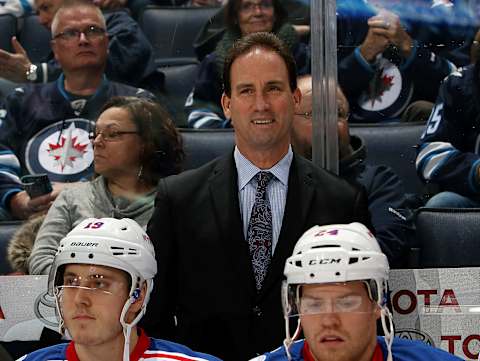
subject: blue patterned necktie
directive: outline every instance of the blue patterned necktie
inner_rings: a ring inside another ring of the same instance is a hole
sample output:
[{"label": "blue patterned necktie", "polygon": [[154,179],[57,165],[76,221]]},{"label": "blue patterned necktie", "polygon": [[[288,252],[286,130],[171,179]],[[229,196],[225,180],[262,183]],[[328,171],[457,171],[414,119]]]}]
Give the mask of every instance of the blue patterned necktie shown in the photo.
[{"label": "blue patterned necktie", "polygon": [[252,264],[254,272],[257,291],[261,289],[264,280],[271,260],[272,252],[272,241],[273,237],[272,228],[272,214],[266,191],[268,183],[273,177],[273,173],[261,171],[255,176],[258,182],[256,190],[255,201],[252,210],[247,233],[247,237]]}]

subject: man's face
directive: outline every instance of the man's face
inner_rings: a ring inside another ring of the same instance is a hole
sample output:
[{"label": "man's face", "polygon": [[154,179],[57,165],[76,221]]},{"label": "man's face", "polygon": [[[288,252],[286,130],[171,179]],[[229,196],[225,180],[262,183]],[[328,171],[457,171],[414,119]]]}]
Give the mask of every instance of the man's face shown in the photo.
[{"label": "man's face", "polygon": [[65,325],[76,344],[88,347],[108,344],[123,337],[122,328],[120,321],[120,314],[128,296],[128,283],[126,274],[122,271],[108,267],[79,264],[71,264],[66,266],[64,274],[64,288],[61,292],[63,293],[60,302]]},{"label": "man's face", "polygon": [[236,144],[243,155],[249,159],[255,159],[255,152],[269,152],[271,159],[279,160],[287,152],[290,141],[290,134],[293,115],[301,97],[300,93],[297,88],[292,92],[290,88],[287,68],[281,56],[270,50],[257,47],[240,56],[233,62],[230,73],[231,87],[231,96],[222,95],[222,105],[226,117],[231,119],[235,130]]},{"label": "man's face", "polygon": [[[92,68],[103,71],[105,66],[108,54],[108,37],[105,32],[102,34],[94,33],[87,31],[93,27],[105,30],[104,23],[101,18],[101,14],[93,8],[80,6],[78,7],[61,10],[52,43],[52,47],[55,57],[65,72],[75,71]],[[75,30],[83,32],[79,35],[72,38],[65,38],[61,34],[71,30]],[[89,32],[89,35],[84,33]]]},{"label": "man's face", "polygon": [[[306,81],[302,80],[299,83],[299,87],[302,94],[302,99],[297,112],[295,114],[292,127],[292,144],[295,151],[301,155],[308,159],[312,159],[312,136],[313,132],[312,119],[312,88],[310,80]],[[342,92],[337,91],[337,118],[339,146],[339,157],[342,159],[351,153],[348,120],[349,107],[348,102]]]},{"label": "man's face", "polygon": [[238,23],[242,36],[257,32],[272,32],[274,21],[274,8],[271,0],[240,0],[240,7],[238,13]]},{"label": "man's face", "polygon": [[301,155],[308,159],[312,159],[312,133],[313,129],[312,124],[312,91],[311,86],[305,87],[299,84],[299,86],[302,96],[300,104],[297,111],[295,113],[292,126],[292,144],[295,151]]},{"label": "man's face", "polygon": [[35,0],[35,3],[38,13],[39,22],[49,30],[51,29],[51,24],[54,16],[57,11],[62,4],[62,0]]},{"label": "man's face", "polygon": [[[303,285],[300,310],[305,307],[321,309],[323,313],[311,314],[304,314],[300,316],[302,328],[310,349],[316,361],[370,361],[376,346],[376,321],[380,316],[380,309],[368,296],[365,284],[361,282],[350,282],[341,284]],[[348,310],[354,308],[354,313]]]}]

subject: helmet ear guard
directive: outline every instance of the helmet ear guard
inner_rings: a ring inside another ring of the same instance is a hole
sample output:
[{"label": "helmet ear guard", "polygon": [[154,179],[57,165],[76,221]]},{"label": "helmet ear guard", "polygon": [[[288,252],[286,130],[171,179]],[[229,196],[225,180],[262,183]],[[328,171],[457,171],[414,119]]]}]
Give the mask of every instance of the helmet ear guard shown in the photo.
[{"label": "helmet ear guard", "polygon": [[141,292],[140,288],[136,288],[133,292],[131,296],[132,302],[133,304],[133,302],[137,302],[137,301],[140,297]]},{"label": "helmet ear guard", "polygon": [[366,288],[370,299],[381,308],[382,325],[384,329],[389,353],[387,360],[391,361],[391,343],[393,339],[393,324],[390,312],[386,306],[388,273],[389,269],[388,260],[381,250],[373,234],[363,225],[358,223],[315,226],[305,232],[296,244],[292,255],[286,261],[284,272],[286,279],[282,287],[282,299],[286,328],[286,337],[283,345],[290,360],[289,348],[300,332],[300,322],[292,338],[290,334],[288,318],[300,312],[296,311],[301,285],[310,284],[341,283],[353,281],[365,281]]}]

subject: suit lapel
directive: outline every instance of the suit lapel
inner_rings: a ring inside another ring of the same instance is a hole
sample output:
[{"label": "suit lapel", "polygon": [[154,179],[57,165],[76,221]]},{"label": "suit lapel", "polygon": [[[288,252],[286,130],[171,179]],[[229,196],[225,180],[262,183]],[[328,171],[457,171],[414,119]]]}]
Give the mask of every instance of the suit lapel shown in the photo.
[{"label": "suit lapel", "polygon": [[227,257],[231,258],[232,268],[239,270],[239,278],[246,279],[249,289],[255,290],[255,282],[247,242],[245,241],[238,196],[238,178],[233,155],[229,153],[229,156],[223,157],[219,160],[208,182],[210,195],[212,199],[216,218],[220,229],[220,238],[222,242],[225,242],[224,247],[227,251]]},{"label": "suit lapel", "polygon": [[303,233],[308,214],[314,195],[314,188],[312,185],[311,169],[306,162],[294,155],[289,175],[287,199],[280,234],[265,281],[261,294],[268,293],[269,288],[275,284],[279,277],[283,277],[283,273],[285,261],[292,253],[299,236]]}]

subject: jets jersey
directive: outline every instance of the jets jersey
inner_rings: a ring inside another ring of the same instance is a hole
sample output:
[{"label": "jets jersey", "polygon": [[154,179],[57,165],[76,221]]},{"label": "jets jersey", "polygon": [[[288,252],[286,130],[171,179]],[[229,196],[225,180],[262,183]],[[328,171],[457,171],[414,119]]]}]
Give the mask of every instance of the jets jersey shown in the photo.
[{"label": "jets jersey", "polygon": [[427,124],[417,151],[416,166],[420,178],[426,182],[437,184],[445,191],[451,191],[469,197],[478,197],[480,189],[476,176],[480,161],[479,153],[480,111],[478,72],[478,66],[470,65],[454,73],[445,79],[440,89],[438,98]]},{"label": "jets jersey", "polygon": [[114,95],[126,95],[153,98],[152,94],[141,89],[109,81],[105,77],[95,94],[87,98],[80,98],[68,93],[64,88],[64,79],[61,75],[57,81],[45,84],[29,84],[15,89],[0,107],[0,207],[8,209],[9,197],[22,190],[20,178],[26,174],[47,173],[52,182],[73,182],[85,179],[93,174],[93,151],[89,138],[95,120],[103,104]]}]

